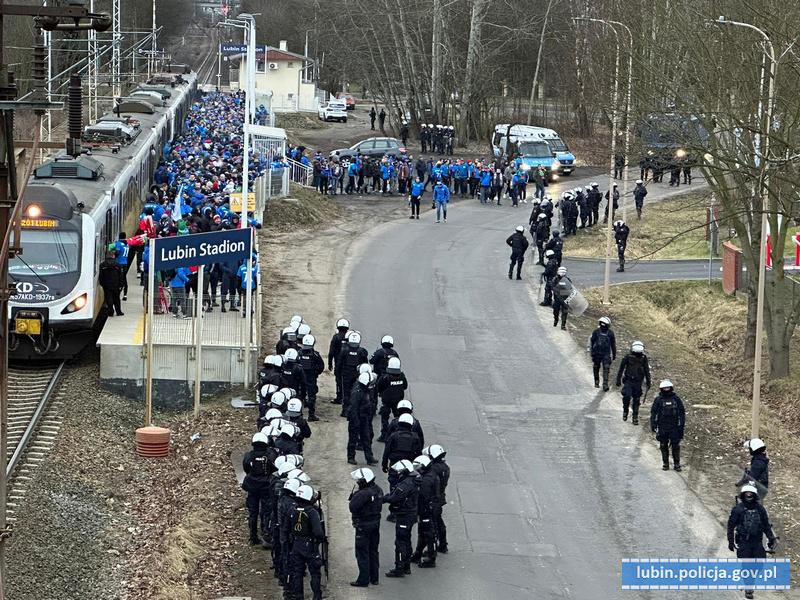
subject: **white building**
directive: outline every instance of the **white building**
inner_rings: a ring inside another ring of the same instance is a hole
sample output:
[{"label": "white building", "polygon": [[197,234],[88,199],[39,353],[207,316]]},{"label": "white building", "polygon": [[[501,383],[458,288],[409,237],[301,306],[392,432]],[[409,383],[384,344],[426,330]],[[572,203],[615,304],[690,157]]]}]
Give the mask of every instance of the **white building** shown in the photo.
[{"label": "white building", "polygon": [[[257,103],[270,107],[273,112],[287,112],[306,111],[316,113],[320,102],[324,101],[325,93],[317,88],[318,70],[316,61],[306,56],[288,51],[287,41],[280,41],[278,48],[266,46],[266,55],[259,45],[256,50],[256,93]],[[238,75],[238,84],[241,89],[246,88],[246,56],[240,55],[241,62]]]}]

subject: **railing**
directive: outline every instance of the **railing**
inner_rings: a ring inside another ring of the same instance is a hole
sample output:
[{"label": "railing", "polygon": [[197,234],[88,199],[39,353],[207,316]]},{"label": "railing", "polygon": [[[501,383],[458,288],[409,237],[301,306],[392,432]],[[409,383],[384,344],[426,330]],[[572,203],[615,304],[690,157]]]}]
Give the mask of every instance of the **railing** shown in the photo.
[{"label": "railing", "polygon": [[291,159],[286,159],[287,165],[288,165],[287,169],[289,173],[289,180],[306,187],[312,187],[313,175],[313,168]]}]

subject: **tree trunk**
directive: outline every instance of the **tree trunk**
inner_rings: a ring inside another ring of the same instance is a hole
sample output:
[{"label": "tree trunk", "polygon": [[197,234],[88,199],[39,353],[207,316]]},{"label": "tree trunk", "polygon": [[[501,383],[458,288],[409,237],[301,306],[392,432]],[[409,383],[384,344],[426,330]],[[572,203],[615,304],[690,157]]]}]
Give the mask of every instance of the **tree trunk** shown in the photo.
[{"label": "tree trunk", "polygon": [[743,355],[745,359],[753,359],[755,355],[756,335],[757,302],[756,283],[751,277],[748,283],[747,290],[747,304],[746,325]]},{"label": "tree trunk", "polygon": [[460,131],[461,145],[465,145],[466,141],[472,137],[471,133],[476,132],[476,112],[479,108],[473,97],[477,67],[481,51],[482,32],[484,21],[489,5],[489,0],[473,0],[467,56],[465,81],[461,99]]},{"label": "tree trunk", "polygon": [[541,63],[544,39],[546,34],[549,15],[553,4],[553,0],[548,0],[548,2],[543,21],[540,37],[536,63],[531,89],[526,121],[527,125],[531,125],[533,108],[535,100],[536,89],[538,82],[538,77]]},{"label": "tree trunk", "polygon": [[441,123],[440,115],[442,103],[441,95],[442,87],[442,71],[443,55],[442,51],[444,22],[443,13],[442,0],[434,0],[433,9],[433,20],[431,78],[431,109],[435,125]]}]

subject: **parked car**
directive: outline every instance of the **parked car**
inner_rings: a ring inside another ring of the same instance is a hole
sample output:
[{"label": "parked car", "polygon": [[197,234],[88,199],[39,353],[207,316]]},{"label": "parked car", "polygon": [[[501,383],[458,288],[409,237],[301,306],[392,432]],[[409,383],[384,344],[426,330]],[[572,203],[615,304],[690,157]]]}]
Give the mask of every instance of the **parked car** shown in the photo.
[{"label": "parked car", "polygon": [[356,106],[356,102],[354,97],[350,94],[341,92],[338,96],[338,99],[344,101],[346,105],[347,110],[355,110]]},{"label": "parked car", "polygon": [[326,105],[319,107],[318,114],[320,120],[327,121],[334,120],[346,123],[347,121],[347,108],[345,102],[338,100],[330,100]]},{"label": "parked car", "polygon": [[355,144],[349,148],[335,150],[330,153],[331,156],[337,154],[342,158],[351,158],[360,154],[366,156],[381,157],[385,155],[396,156],[405,153],[406,149],[403,147],[401,142],[395,138],[385,137],[367,138]]}]

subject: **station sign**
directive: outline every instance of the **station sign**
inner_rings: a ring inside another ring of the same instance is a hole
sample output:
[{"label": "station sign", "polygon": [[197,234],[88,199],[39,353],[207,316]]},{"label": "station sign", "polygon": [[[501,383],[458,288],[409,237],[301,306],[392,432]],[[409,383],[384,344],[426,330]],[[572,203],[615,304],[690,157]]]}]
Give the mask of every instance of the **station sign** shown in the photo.
[{"label": "station sign", "polygon": [[[229,43],[222,43],[220,46],[220,52],[222,56],[231,56],[235,55],[246,54],[247,50],[247,44]],[[255,50],[256,59],[263,60],[267,48],[263,45],[256,45]]]},{"label": "station sign", "polygon": [[154,240],[155,257],[153,261],[156,270],[167,270],[176,268],[211,264],[221,262],[236,262],[249,258],[251,251],[251,243],[252,231],[249,227],[244,229],[240,229],[162,238],[158,238]]}]

